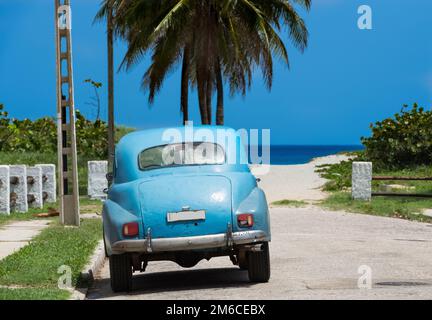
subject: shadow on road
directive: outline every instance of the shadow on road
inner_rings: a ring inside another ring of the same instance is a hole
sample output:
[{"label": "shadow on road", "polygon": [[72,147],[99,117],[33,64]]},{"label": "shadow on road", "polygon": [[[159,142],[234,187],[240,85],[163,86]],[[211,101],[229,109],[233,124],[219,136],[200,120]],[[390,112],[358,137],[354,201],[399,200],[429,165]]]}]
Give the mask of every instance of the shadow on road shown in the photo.
[{"label": "shadow on road", "polygon": [[249,282],[247,271],[240,270],[239,268],[215,268],[211,269],[185,270],[178,271],[158,272],[138,274],[134,275],[133,282],[133,291],[126,293],[115,293],[110,289],[110,278],[96,279],[87,297],[89,299],[114,298],[117,296],[159,293],[174,291],[190,290],[211,289],[234,287],[251,287],[253,284]]}]

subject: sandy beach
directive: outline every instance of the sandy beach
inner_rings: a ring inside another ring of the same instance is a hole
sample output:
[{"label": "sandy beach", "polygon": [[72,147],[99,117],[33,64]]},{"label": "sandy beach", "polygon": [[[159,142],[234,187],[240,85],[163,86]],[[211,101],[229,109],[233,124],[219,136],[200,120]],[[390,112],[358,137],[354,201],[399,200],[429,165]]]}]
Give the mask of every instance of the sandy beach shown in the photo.
[{"label": "sandy beach", "polygon": [[[321,178],[319,174],[315,172],[317,165],[338,163],[349,158],[348,156],[337,154],[313,159],[310,163],[295,165],[271,165],[269,173],[259,176],[260,180],[259,185],[265,192],[269,203],[280,200],[299,200],[312,202],[326,198],[326,193],[319,189],[325,184],[326,179]],[[255,167],[250,169],[254,172]]]}]

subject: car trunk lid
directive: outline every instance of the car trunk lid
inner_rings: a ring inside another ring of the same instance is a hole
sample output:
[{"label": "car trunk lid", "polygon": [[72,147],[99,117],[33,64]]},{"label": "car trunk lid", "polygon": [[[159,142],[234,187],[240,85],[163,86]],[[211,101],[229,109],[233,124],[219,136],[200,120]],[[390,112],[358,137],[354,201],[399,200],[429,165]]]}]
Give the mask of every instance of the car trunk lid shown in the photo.
[{"label": "car trunk lid", "polygon": [[176,175],[160,175],[150,180],[146,180],[139,185],[141,208],[141,213],[145,230],[151,229],[152,238],[165,238],[195,236],[227,232],[228,224],[232,224],[231,183],[228,178],[220,175],[196,175],[192,176]]}]

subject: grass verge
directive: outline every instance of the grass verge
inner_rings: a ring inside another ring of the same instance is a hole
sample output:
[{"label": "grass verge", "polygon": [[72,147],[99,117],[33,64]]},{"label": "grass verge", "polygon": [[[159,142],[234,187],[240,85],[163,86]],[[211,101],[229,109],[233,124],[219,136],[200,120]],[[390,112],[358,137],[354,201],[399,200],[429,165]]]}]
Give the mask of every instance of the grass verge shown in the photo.
[{"label": "grass verge", "polygon": [[11,213],[10,215],[6,215],[0,214],[0,226],[10,222],[13,221],[20,221],[36,219],[33,215],[41,213],[45,213],[48,212],[49,208],[56,208],[58,204],[46,204],[42,209],[38,209],[30,208],[28,212],[26,213]]},{"label": "grass verge", "polygon": [[100,214],[102,212],[103,202],[99,200],[92,200],[87,197],[81,197],[80,200],[80,214],[94,213],[98,213]]},{"label": "grass verge", "polygon": [[32,288],[17,288],[13,289],[5,288],[0,288],[0,300],[65,300],[70,297],[70,293],[64,290],[54,289]]},{"label": "grass verge", "polygon": [[56,220],[50,227],[44,230],[27,245],[17,252],[0,261],[0,284],[4,286],[22,286],[27,288],[21,289],[5,289],[9,291],[3,294],[10,296],[16,296],[25,295],[32,299],[42,299],[46,297],[66,298],[70,295],[57,287],[59,277],[63,274],[58,273],[59,266],[67,266],[71,268],[72,276],[72,285],[75,286],[78,284],[80,273],[86,264],[102,236],[101,219],[83,219],[80,229],[61,226]]},{"label": "grass verge", "polygon": [[[22,221],[36,219],[46,219],[44,218],[38,218],[33,216],[36,214],[43,213],[47,213],[50,209],[54,208],[54,209],[58,208],[58,203],[51,203],[49,204],[45,204],[42,209],[38,209],[30,208],[27,213],[12,213],[9,215],[4,215],[0,214],[0,226],[13,221]],[[101,213],[103,204],[100,200],[92,200],[86,197],[80,197],[80,214],[97,213]]]},{"label": "grass verge", "polygon": [[[432,218],[421,214],[424,209],[432,208],[432,199],[428,198],[386,197],[373,197],[370,202],[358,201],[352,200],[350,195],[351,181],[352,161],[365,161],[364,156],[361,152],[357,152],[357,158],[349,161],[344,161],[338,164],[326,165],[319,166],[317,171],[320,175],[328,180],[323,189],[330,192],[330,196],[320,203],[322,206],[333,210],[344,210],[350,212],[364,213],[368,214],[413,220],[424,222],[432,222]],[[428,181],[372,181],[372,189],[374,192],[379,191],[387,191],[407,193],[407,192],[418,193],[432,193],[432,182]],[[416,166],[416,167],[397,169],[390,169],[374,168],[373,175],[412,177],[419,177],[432,176],[432,167],[426,166]]]},{"label": "grass verge", "polygon": [[420,213],[427,208],[432,208],[432,199],[417,199],[401,197],[379,197],[373,198],[370,202],[364,201],[352,200],[350,192],[337,192],[332,194],[320,203],[322,207],[332,210],[342,210],[354,213],[360,213],[387,217],[398,218],[415,221],[432,223],[432,217],[426,216]]},{"label": "grass verge", "polygon": [[286,200],[282,200],[276,201],[271,203],[271,205],[277,206],[294,207],[304,207],[308,205],[309,204],[303,201],[291,200],[284,199]]}]

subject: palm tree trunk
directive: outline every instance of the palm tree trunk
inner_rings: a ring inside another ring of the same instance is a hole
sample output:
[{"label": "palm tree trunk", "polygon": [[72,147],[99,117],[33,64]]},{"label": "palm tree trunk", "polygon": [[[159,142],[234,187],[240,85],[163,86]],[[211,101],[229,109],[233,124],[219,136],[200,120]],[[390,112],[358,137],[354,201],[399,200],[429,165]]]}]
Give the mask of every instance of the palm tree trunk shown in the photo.
[{"label": "palm tree trunk", "polygon": [[207,74],[206,89],[206,99],[207,117],[208,121],[207,119],[208,124],[211,124],[212,122],[212,94],[213,88],[212,79],[212,75],[211,70],[208,70]]},{"label": "palm tree trunk", "polygon": [[181,110],[183,114],[183,123],[185,126],[189,119],[188,101],[189,77],[190,68],[189,55],[190,55],[188,46],[185,46],[183,56],[182,74],[181,85]]},{"label": "palm tree trunk", "polygon": [[[197,62],[196,76],[199,106],[201,118],[201,124],[204,125],[208,124],[208,112],[206,100],[207,100],[207,74],[206,69],[207,71],[206,39],[203,39],[203,37],[196,37],[196,39],[194,34],[194,41],[197,41],[198,47],[198,51],[196,48],[195,50],[197,54]],[[205,2],[197,2],[198,16],[203,18],[199,19],[195,30],[204,30],[206,25],[205,12],[204,10],[205,6]]]},{"label": "palm tree trunk", "polygon": [[216,121],[216,125],[224,125],[224,92],[222,76],[221,70],[220,61],[218,58],[215,64],[215,72],[217,91],[217,106]]},{"label": "palm tree trunk", "polygon": [[211,29],[212,25],[212,6],[211,1],[207,1],[206,4],[207,10],[206,29],[207,33],[206,42],[206,55],[205,59],[206,63],[206,96],[207,120],[208,124],[212,124],[212,93],[213,89],[212,80],[212,56],[211,58],[212,50],[212,34]]},{"label": "palm tree trunk", "polygon": [[205,72],[203,72],[203,68],[201,66],[197,72],[197,78],[198,96],[200,113],[201,117],[201,121],[202,125],[204,125],[208,124],[207,104],[206,103],[206,83]]},{"label": "palm tree trunk", "polygon": [[107,42],[108,64],[108,153],[109,169],[113,168],[115,148],[115,137],[114,102],[114,68],[113,45],[113,12],[111,6],[108,11],[107,24]]}]

